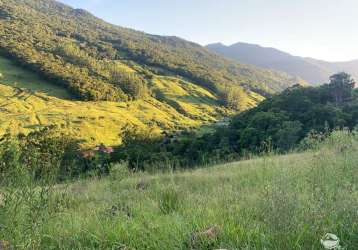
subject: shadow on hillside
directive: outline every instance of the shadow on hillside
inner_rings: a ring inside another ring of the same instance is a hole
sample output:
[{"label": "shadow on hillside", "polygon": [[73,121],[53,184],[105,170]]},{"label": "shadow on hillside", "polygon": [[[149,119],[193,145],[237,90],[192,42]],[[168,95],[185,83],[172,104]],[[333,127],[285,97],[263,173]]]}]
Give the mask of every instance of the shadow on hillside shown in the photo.
[{"label": "shadow on hillside", "polygon": [[73,100],[74,98],[66,89],[40,77],[39,75],[19,66],[9,59],[5,57],[0,55],[0,84],[12,87],[18,89],[23,89],[34,94],[39,93],[54,97],[61,99],[69,100]]}]

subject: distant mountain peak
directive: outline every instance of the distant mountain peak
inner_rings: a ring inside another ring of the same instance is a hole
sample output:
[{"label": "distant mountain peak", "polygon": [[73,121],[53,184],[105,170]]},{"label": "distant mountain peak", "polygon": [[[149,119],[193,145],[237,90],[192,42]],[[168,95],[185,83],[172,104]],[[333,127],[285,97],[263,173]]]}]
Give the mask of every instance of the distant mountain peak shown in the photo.
[{"label": "distant mountain peak", "polygon": [[294,56],[286,52],[270,47],[264,47],[260,45],[240,42],[227,46],[220,43],[208,45],[207,48],[217,53],[241,63],[249,64],[261,67],[285,72],[290,75],[297,76],[313,84],[322,84],[328,81],[330,75],[341,71],[345,71],[353,76],[353,77],[358,78],[358,60],[354,60],[346,62],[329,62],[308,57],[304,57]]}]

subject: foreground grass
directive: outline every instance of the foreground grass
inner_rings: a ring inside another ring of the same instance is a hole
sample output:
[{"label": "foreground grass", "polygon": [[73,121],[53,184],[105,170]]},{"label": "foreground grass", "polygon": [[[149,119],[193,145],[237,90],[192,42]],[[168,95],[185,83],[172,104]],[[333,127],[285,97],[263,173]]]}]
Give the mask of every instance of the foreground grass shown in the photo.
[{"label": "foreground grass", "polygon": [[37,188],[16,187],[16,191],[28,197],[17,198],[9,198],[7,202],[3,202],[0,212],[0,238],[20,249],[159,249],[321,249],[320,240],[327,232],[336,234],[341,240],[341,245],[347,249],[358,249],[358,153],[358,140],[343,131],[335,134],[320,146],[319,150],[304,153],[281,156],[267,156],[251,160],[187,172],[165,173],[152,175],[143,173],[130,175],[123,166],[117,165],[108,178],[82,181],[54,188],[51,192]]}]

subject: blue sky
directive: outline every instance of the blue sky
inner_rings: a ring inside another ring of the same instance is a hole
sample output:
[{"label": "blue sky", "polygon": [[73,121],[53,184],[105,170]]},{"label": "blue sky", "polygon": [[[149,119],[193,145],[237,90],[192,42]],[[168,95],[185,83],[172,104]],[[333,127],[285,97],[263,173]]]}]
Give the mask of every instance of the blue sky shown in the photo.
[{"label": "blue sky", "polygon": [[349,60],[358,58],[358,0],[353,0],[59,0],[76,8],[82,8],[87,10],[109,22],[149,33],[161,35],[175,35],[204,45],[213,42],[222,42],[226,44],[231,44],[239,41],[258,44],[283,50],[295,55],[313,57],[333,61]]}]

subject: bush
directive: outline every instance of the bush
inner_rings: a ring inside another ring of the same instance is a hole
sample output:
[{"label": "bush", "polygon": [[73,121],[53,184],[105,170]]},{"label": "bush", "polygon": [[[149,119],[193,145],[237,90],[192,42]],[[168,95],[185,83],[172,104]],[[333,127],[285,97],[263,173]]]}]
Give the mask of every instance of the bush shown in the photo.
[{"label": "bush", "polygon": [[128,167],[128,163],[122,162],[121,163],[117,163],[113,165],[110,166],[109,172],[109,176],[111,180],[116,182],[120,182],[125,179],[129,177],[131,173]]},{"label": "bush", "polygon": [[81,154],[81,141],[71,138],[72,137],[57,132],[56,127],[52,126],[38,131],[33,132],[27,135],[12,136],[7,133],[0,141],[0,175],[3,179],[7,176],[11,175],[15,172],[18,172],[20,167],[37,179],[49,178],[53,178],[59,181],[79,176],[85,172],[96,170],[96,174],[108,173],[108,155],[102,152],[96,152],[93,158],[88,159],[84,159]]}]

